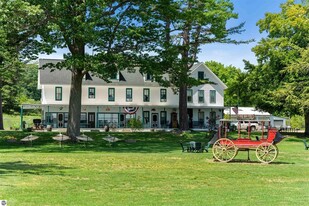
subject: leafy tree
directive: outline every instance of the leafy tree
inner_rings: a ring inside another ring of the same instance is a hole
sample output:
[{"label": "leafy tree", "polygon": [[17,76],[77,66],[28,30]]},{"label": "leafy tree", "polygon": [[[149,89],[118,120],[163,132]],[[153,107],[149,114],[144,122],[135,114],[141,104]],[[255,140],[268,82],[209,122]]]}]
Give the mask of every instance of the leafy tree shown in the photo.
[{"label": "leafy tree", "polygon": [[238,34],[242,32],[243,23],[237,26],[228,29],[226,26],[227,21],[237,17],[237,13],[233,13],[233,4],[228,0],[213,0],[209,1],[197,0],[184,0],[180,1],[168,0],[160,0],[156,9],[158,21],[161,25],[162,34],[160,39],[157,43],[158,47],[156,51],[158,55],[158,61],[157,65],[151,65],[157,72],[160,66],[165,72],[169,74],[169,82],[179,94],[179,126],[181,130],[188,130],[187,105],[187,88],[199,85],[203,83],[211,83],[207,80],[199,81],[193,78],[189,77],[190,70],[197,61],[197,55],[200,51],[200,47],[205,44],[216,42],[225,43],[245,43],[240,41],[238,42],[228,37],[233,34]]},{"label": "leafy tree", "polygon": [[[139,48],[140,41],[145,41],[152,31],[144,29],[146,24],[152,24],[147,21],[147,16],[151,13],[148,9],[149,1],[136,1],[124,0],[120,1],[102,0],[69,0],[55,1],[27,0],[32,4],[40,6],[44,11],[44,16],[41,21],[41,26],[38,32],[41,38],[41,43],[49,46],[49,48],[67,48],[70,52],[64,56],[64,61],[55,65],[48,65],[61,69],[68,69],[72,72],[70,96],[67,134],[73,139],[80,134],[80,120],[82,87],[82,79],[89,72],[107,81],[111,75],[116,73],[118,69],[130,67],[131,60]],[[87,53],[87,48],[91,51]]]},{"label": "leafy tree", "polygon": [[[35,37],[35,23],[39,19],[40,11],[39,7],[33,6],[21,0],[9,1],[4,0],[0,0],[0,74],[1,72],[0,81],[0,130],[3,130],[3,119],[2,96],[6,96],[8,94],[12,97],[16,94],[18,90],[14,85],[16,82],[20,71],[19,68],[20,63],[19,59],[21,54],[25,57],[31,56],[31,53],[28,53],[28,48],[32,47],[36,44]],[[9,100],[4,108],[5,109],[7,105],[17,105],[13,98],[9,98]]]},{"label": "leafy tree", "polygon": [[226,84],[228,88],[225,90],[224,97],[224,104],[228,106],[252,106],[252,102],[250,100],[250,93],[248,90],[248,77],[247,73],[231,65],[230,66],[226,66],[221,63],[220,63],[213,61],[209,61],[205,63],[219,78],[221,80]]},{"label": "leafy tree", "polygon": [[26,98],[23,102],[32,102],[39,101],[41,97],[41,93],[40,92],[37,88],[38,75],[38,71],[37,64],[33,64],[32,63],[28,64],[23,64],[22,68],[22,77],[21,75],[22,81],[18,82],[18,84],[22,89],[23,96]]},{"label": "leafy tree", "polygon": [[305,115],[305,133],[309,135],[309,118],[308,87],[309,89],[308,72],[309,23],[309,8],[308,3],[297,4],[292,0],[288,0],[286,3],[282,4],[280,13],[267,13],[264,18],[258,22],[261,32],[267,32],[267,37],[261,40],[253,50],[258,58],[258,65],[249,72],[257,80],[256,84],[259,91],[256,96],[255,100],[258,107],[270,112],[280,112],[288,115],[301,114]]}]

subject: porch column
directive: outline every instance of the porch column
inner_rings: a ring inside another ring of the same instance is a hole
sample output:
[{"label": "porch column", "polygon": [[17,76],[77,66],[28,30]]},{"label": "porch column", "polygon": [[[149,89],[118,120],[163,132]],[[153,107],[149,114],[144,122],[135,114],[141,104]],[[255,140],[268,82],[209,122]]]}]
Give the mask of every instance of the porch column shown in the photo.
[{"label": "porch column", "polygon": [[97,106],[97,110],[96,119],[96,127],[99,128],[98,114],[99,112],[99,106]]},{"label": "porch column", "polygon": [[50,118],[49,120],[50,116],[50,110],[48,109],[50,109],[48,105],[47,108],[47,112],[49,119],[48,117],[48,121],[47,124],[51,123],[49,122]]},{"label": "porch column", "polygon": [[118,128],[120,128],[120,119],[121,111],[121,107],[118,107],[119,111],[118,109]]},{"label": "porch column", "polygon": [[20,129],[23,130],[23,105],[21,106],[20,115]]}]

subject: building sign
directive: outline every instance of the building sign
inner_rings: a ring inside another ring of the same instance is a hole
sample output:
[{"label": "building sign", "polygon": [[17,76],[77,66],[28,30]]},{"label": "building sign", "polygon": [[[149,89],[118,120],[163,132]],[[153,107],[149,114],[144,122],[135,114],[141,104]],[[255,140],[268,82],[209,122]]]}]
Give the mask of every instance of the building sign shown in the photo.
[{"label": "building sign", "polygon": [[24,109],[40,109],[42,106],[43,105],[33,104],[23,104],[22,107]]},{"label": "building sign", "polygon": [[237,117],[238,120],[255,120],[255,115],[253,114],[238,114]]}]

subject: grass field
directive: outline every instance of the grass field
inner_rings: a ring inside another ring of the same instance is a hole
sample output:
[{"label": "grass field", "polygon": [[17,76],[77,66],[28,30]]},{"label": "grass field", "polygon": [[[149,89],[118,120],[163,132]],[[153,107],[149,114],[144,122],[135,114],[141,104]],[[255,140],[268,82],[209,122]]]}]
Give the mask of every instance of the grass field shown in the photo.
[{"label": "grass field", "polygon": [[110,147],[101,139],[107,134],[96,132],[88,133],[95,141],[86,146],[81,143],[77,144],[67,143],[61,148],[51,137],[57,133],[46,132],[36,133],[40,138],[33,142],[33,146],[25,145],[18,142],[8,143],[7,139],[11,137],[22,138],[30,133],[6,131],[8,132],[0,132],[0,200],[7,200],[9,206],[52,205],[90,205],[94,206],[107,205],[225,205],[288,205],[307,205],[309,201],[309,151],[305,150],[301,139],[291,135],[278,144],[280,153],[277,159],[271,164],[262,164],[258,162],[253,151],[250,154],[251,161],[246,161],[247,152],[239,153],[235,160],[229,163],[214,162],[211,153],[183,153],[178,142],[194,140],[206,142],[205,133],[199,132],[193,133],[191,140],[168,133],[159,132],[147,133],[113,133],[120,139],[135,139],[137,143],[118,142]]}]

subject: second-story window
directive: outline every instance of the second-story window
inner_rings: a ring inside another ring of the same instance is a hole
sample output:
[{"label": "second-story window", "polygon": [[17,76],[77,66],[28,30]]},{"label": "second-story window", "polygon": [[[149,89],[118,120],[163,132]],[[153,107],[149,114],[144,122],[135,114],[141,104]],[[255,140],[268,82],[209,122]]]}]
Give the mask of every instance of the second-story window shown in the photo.
[{"label": "second-story window", "polygon": [[204,103],[204,90],[199,90],[198,93],[198,102],[200,103]]},{"label": "second-story window", "polygon": [[210,90],[210,103],[216,103],[216,90]]},{"label": "second-story window", "polygon": [[165,89],[161,89],[160,92],[160,101],[162,102],[166,102],[167,100],[167,90]]},{"label": "second-story window", "polygon": [[95,88],[91,87],[89,87],[88,90],[88,98],[90,99],[94,99],[95,97]]},{"label": "second-story window", "polygon": [[143,89],[143,101],[146,102],[150,102],[150,89]]},{"label": "second-story window", "polygon": [[115,88],[108,88],[108,101],[115,101]]},{"label": "second-story window", "polygon": [[187,102],[192,103],[193,101],[193,90],[192,89],[188,89],[187,92]]},{"label": "second-story window", "polygon": [[55,100],[58,101],[62,101],[62,87],[55,87]]},{"label": "second-story window", "polygon": [[198,80],[203,80],[204,78],[204,72],[202,71],[198,71]]},{"label": "second-story window", "polygon": [[128,102],[132,102],[133,96],[132,88],[127,88],[126,91],[126,101]]}]

